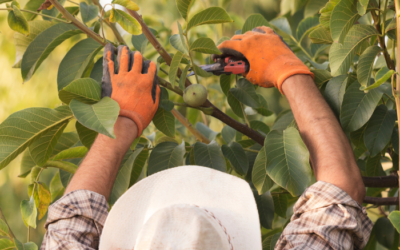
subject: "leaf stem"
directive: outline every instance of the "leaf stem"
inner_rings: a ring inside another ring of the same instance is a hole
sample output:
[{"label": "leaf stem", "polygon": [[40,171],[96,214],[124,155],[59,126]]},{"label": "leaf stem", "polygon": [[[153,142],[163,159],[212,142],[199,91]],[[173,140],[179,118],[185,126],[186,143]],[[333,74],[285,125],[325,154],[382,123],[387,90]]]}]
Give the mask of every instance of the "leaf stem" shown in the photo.
[{"label": "leaf stem", "polygon": [[192,53],[190,51],[190,47],[187,35],[187,34],[188,33],[184,34],[188,49],[188,53],[190,58],[191,64],[193,68],[194,74],[195,72],[196,83],[199,84],[199,81],[196,69],[192,55]]},{"label": "leaf stem", "polygon": [[243,148],[245,152],[246,151],[256,153],[260,153],[258,152],[260,151],[251,149],[245,148]]},{"label": "leaf stem", "polygon": [[312,60],[314,60],[311,58],[313,58],[302,46],[293,36],[290,36],[291,38],[296,44],[303,52],[308,57]]},{"label": "leaf stem", "polygon": [[[49,18],[65,23],[72,23],[61,19],[55,17],[40,13],[28,10],[22,9],[20,9],[20,11],[29,13],[42,16]],[[0,10],[14,10],[11,8],[0,8]]]},{"label": "leaf stem", "polygon": [[385,96],[389,98],[392,102],[396,103],[395,99],[394,99],[390,96],[388,94],[384,93]]},{"label": "leaf stem", "polygon": [[80,22],[71,14],[56,0],[49,0],[53,5],[64,17],[81,30],[96,41],[100,43],[100,44],[104,46],[106,45],[105,38],[103,38],[93,31],[87,27],[87,26]]},{"label": "leaf stem", "polygon": [[172,109],[171,111],[176,118],[195,136],[198,140],[204,143],[209,144],[210,142],[211,141],[207,138],[196,129],[193,126],[180,112],[175,109]]},{"label": "leaf stem", "polygon": [[72,3],[76,5],[78,5],[80,4],[71,0],[67,0],[67,1]]},{"label": "leaf stem", "polygon": [[15,235],[13,233],[5,217],[1,208],[0,206],[0,218],[3,219],[3,220],[6,224],[9,230],[10,235],[9,235],[13,242],[14,242]]}]

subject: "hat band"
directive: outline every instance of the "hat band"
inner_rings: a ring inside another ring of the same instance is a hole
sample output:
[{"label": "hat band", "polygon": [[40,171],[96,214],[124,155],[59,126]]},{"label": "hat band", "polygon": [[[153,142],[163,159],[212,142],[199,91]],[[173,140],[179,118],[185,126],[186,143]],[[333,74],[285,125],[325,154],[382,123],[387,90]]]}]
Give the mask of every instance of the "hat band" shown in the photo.
[{"label": "hat band", "polygon": [[194,206],[199,208],[203,210],[215,220],[216,220],[218,224],[219,224],[226,236],[230,247],[230,250],[234,250],[231,240],[231,238],[225,227],[221,222],[212,212],[207,210],[207,209],[194,204],[191,204]]}]

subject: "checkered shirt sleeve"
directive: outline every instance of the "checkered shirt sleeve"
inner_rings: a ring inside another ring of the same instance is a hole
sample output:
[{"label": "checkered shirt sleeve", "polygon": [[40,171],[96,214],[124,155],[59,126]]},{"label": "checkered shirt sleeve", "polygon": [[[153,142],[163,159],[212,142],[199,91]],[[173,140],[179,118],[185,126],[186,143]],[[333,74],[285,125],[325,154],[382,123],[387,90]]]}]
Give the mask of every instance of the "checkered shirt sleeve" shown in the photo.
[{"label": "checkered shirt sleeve", "polygon": [[290,222],[284,230],[274,248],[279,250],[294,249],[311,249],[316,250],[335,249],[361,249],[367,244],[373,225],[371,221],[367,216],[366,210],[355,201],[344,191],[332,184],[320,181],[307,188],[294,206],[294,213]]},{"label": "checkered shirt sleeve", "polygon": [[76,190],[65,195],[49,207],[47,220],[45,226],[47,230],[40,250],[71,249],[84,250],[94,249],[98,249],[99,239],[106,219],[108,214],[108,205],[104,196],[88,190]]}]

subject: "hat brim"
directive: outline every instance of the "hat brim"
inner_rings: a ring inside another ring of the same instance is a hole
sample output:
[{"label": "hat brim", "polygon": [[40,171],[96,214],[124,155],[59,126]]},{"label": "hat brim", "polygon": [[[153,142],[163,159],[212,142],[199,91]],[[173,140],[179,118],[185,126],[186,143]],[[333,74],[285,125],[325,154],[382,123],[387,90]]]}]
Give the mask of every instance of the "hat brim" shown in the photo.
[{"label": "hat brim", "polygon": [[100,249],[133,249],[139,232],[144,223],[158,210],[176,204],[193,204],[211,211],[226,229],[231,238],[235,249],[248,249],[257,250],[262,249],[261,242],[260,226],[257,208],[253,194],[248,183],[241,179],[231,175],[209,168],[197,166],[182,166],[159,172],[144,179],[133,186],[123,195],[117,201],[111,210],[106,221],[100,241]]}]

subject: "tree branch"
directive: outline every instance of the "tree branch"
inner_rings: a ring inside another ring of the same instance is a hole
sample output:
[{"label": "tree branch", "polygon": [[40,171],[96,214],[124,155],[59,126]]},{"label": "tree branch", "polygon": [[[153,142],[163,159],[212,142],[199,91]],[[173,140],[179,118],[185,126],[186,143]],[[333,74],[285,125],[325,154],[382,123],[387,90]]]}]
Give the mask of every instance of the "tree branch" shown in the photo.
[{"label": "tree branch", "polygon": [[[213,108],[212,116],[216,118],[238,131],[252,139],[261,145],[265,145],[264,144],[265,137],[256,131],[245,125],[235,120],[224,113],[216,107],[208,100],[207,100],[203,107],[208,107]],[[141,16],[136,11],[128,10],[129,14],[133,16],[140,24],[142,28],[142,32],[157,51],[165,61],[169,65],[170,65],[172,58],[163,47],[157,40],[143,20]],[[185,86],[191,85],[191,83],[186,77],[185,82]],[[180,78],[181,74],[181,71],[178,67],[178,72],[177,74]]]},{"label": "tree branch", "polygon": [[398,187],[399,185],[398,181],[398,177],[393,175],[389,175],[391,176],[373,177],[368,177],[362,176],[364,184],[367,187]]},{"label": "tree branch", "polygon": [[104,46],[106,45],[105,39],[104,41],[103,38],[93,31],[91,30],[86,26],[82,23],[80,22],[71,14],[56,0],[49,0],[53,5],[65,18],[65,19],[69,21],[85,33],[90,37]]},{"label": "tree branch", "polygon": [[363,202],[365,203],[377,205],[398,205],[399,203],[399,197],[386,197],[388,198],[372,197],[366,196]]}]

